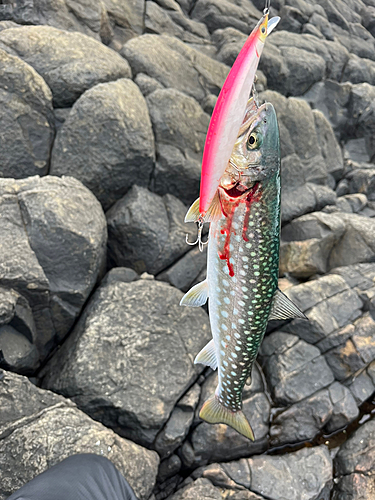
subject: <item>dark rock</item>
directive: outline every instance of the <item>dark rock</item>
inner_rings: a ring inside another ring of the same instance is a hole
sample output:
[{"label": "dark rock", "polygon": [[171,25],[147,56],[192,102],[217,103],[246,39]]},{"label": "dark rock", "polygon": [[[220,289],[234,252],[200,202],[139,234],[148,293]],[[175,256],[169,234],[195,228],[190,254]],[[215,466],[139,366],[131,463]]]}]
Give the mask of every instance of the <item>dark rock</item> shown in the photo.
[{"label": "dark rock", "polygon": [[[166,422],[177,401],[203,369],[193,364],[194,357],[210,338],[210,332],[207,315],[202,309],[181,308],[178,304],[182,296],[181,292],[164,283],[142,279],[131,283],[112,283],[99,288],[89,304],[74,331],[45,369],[43,385],[69,397],[94,418],[113,428],[122,435],[151,446],[158,433]],[[199,333],[191,336],[192,331]]]},{"label": "dark rock", "polygon": [[119,0],[103,0],[113,27],[114,33],[114,37],[113,46],[118,50],[120,49],[124,42],[133,37],[142,34],[144,30],[144,22],[145,0]]},{"label": "dark rock", "polygon": [[195,4],[191,14],[193,18],[205,23],[210,32],[220,28],[233,27],[247,34],[251,31],[261,16],[261,12],[253,6],[251,2],[247,0],[241,0],[238,4],[225,0],[198,0]]},{"label": "dark rock", "polygon": [[336,202],[336,206],[343,212],[350,213],[357,213],[364,209],[368,202],[366,194],[357,193],[355,194],[349,194],[338,198]]},{"label": "dark rock", "polygon": [[8,369],[23,374],[31,374],[35,371],[39,364],[39,354],[36,348],[25,335],[22,334],[9,325],[0,326],[0,367]]},{"label": "dark rock", "polygon": [[364,81],[372,85],[375,83],[375,66],[374,61],[367,59],[359,57],[354,54],[350,54],[349,59],[344,69],[342,77],[342,81],[346,82],[350,82],[353,84],[362,84]]},{"label": "dark rock", "polygon": [[309,24],[310,24],[317,28],[320,33],[324,37],[328,40],[334,41],[334,34],[330,24],[326,17],[316,12],[314,12],[312,16],[309,19]]},{"label": "dark rock", "polygon": [[133,269],[124,267],[117,267],[110,270],[106,275],[101,282],[101,285],[105,285],[110,284],[116,282],[122,282],[129,283],[138,280],[140,277]]},{"label": "dark rock", "polygon": [[1,170],[0,177],[22,178],[38,174],[45,176],[48,172],[50,151],[54,137],[54,120],[52,110],[52,96],[49,88],[39,74],[32,68],[17,57],[12,56],[0,49],[0,73],[1,77],[0,90],[0,100],[2,104],[0,115],[0,158]]},{"label": "dark rock", "polygon": [[32,342],[36,339],[36,329],[32,311],[28,302],[24,297],[12,289],[0,288],[0,326],[7,324],[13,327],[19,332],[23,334],[26,338]]},{"label": "dark rock", "polygon": [[227,66],[190,47],[178,39],[165,35],[158,35],[146,34],[126,42],[120,53],[129,61],[134,75],[144,73],[160,82],[165,87],[171,87],[183,92],[201,102],[208,93],[218,95],[229,70]]},{"label": "dark rock", "polygon": [[375,168],[369,169],[357,169],[351,172],[347,176],[349,187],[349,193],[361,193],[365,194],[370,201],[375,201]]},{"label": "dark rock", "polygon": [[366,371],[362,371],[359,375],[355,377],[351,384],[348,385],[349,388],[358,406],[360,406],[374,394],[375,390],[375,386],[372,379]]},{"label": "dark rock", "polygon": [[313,110],[314,120],[315,118],[315,124],[319,147],[327,169],[328,174],[332,175],[336,181],[341,179],[343,173],[344,167],[342,155],[340,147],[336,139],[332,128],[328,121],[325,117],[323,113],[317,110]]},{"label": "dark rock", "polygon": [[354,472],[367,473],[374,470],[375,466],[373,450],[375,446],[375,420],[370,420],[358,428],[341,447],[334,461],[337,475],[343,475],[350,474]]},{"label": "dark rock", "polygon": [[329,488],[332,481],[332,461],[330,457],[329,450],[324,446],[311,448],[304,448],[296,452],[277,456],[263,455],[250,458],[249,462],[251,473],[251,484],[250,489],[255,492],[263,495],[267,498],[273,500],[282,500],[286,498],[289,500],[314,500],[321,497],[325,488]]},{"label": "dark rock", "polygon": [[[3,179],[0,183],[0,200],[2,219],[0,282],[1,286],[12,288],[25,297],[32,311],[36,329],[35,338],[29,338],[37,347],[41,356],[45,357],[56,344],[62,340],[74,322],[96,282],[105,262],[106,244],[107,239],[105,218],[100,205],[91,193],[75,179],[67,178],[61,179],[49,176],[40,178],[34,177],[23,180]],[[23,309],[18,316],[18,323],[11,323],[15,328],[23,333],[32,332],[33,328],[27,316],[28,305],[19,303]]]},{"label": "dark rock", "polygon": [[142,500],[148,499],[154,485],[158,466],[158,458],[156,453],[145,449],[131,442],[121,438],[101,424],[92,420],[78,409],[69,401],[48,391],[37,388],[24,377],[7,372],[3,372],[4,377],[0,381],[0,405],[2,409],[2,418],[0,428],[0,498],[4,500],[11,494],[37,475],[67,457],[79,453],[92,453],[109,458],[129,482],[135,493]]},{"label": "dark rock", "polygon": [[159,196],[141,187],[133,186],[130,191],[107,212],[109,239],[109,258],[118,266],[125,266],[134,268],[139,274],[145,271],[152,274],[156,274],[166,268],[190,249],[185,240],[185,234],[188,233],[190,240],[196,236],[196,227],[183,224],[186,208],[178,199],[171,195]]},{"label": "dark rock", "polygon": [[302,29],[302,25],[308,22],[308,17],[304,15],[301,11],[292,6],[286,5],[280,10],[280,14],[281,20],[278,25],[278,29],[284,31],[284,30],[289,32],[300,33]]},{"label": "dark rock", "polygon": [[194,418],[194,411],[185,411],[180,408],[175,408],[172,413],[166,425],[156,438],[155,443],[155,448],[162,459],[173,453],[182,442],[188,433]]},{"label": "dark rock", "polygon": [[17,55],[36,70],[46,81],[52,92],[54,105],[58,107],[67,107],[74,103],[84,91],[100,83],[118,79],[131,77],[131,71],[128,63],[115,52],[93,39],[82,34],[65,32],[49,26],[24,26],[20,28],[8,29],[0,32],[0,47],[13,55]]},{"label": "dark rock", "polygon": [[169,457],[161,462],[159,467],[158,476],[158,482],[162,483],[171,477],[177,474],[180,470],[182,465],[181,460],[178,455],[174,454]]},{"label": "dark rock", "polygon": [[154,160],[154,139],[146,102],[138,88],[131,80],[121,79],[117,81],[99,85],[88,91],[78,100],[58,134],[53,148],[50,173],[54,175],[70,175],[76,177],[93,192],[106,210],[125,194],[133,184],[148,185]]},{"label": "dark rock", "polygon": [[158,275],[157,279],[161,281],[165,281],[185,292],[189,290],[192,285],[195,284],[200,273],[206,269],[207,259],[207,246],[202,253],[198,247],[185,254],[183,257],[170,267]]},{"label": "dark rock", "polygon": [[71,31],[77,31],[85,34],[105,43],[109,42],[111,28],[109,22],[107,12],[103,2],[83,0],[74,1],[64,0],[56,3],[51,0],[44,2],[37,2],[29,3],[25,2],[9,3],[6,12],[1,12],[0,19],[12,19],[16,23],[9,23],[8,28],[13,28],[12,24],[18,23],[21,25],[29,24],[38,25],[49,25],[62,30]]},{"label": "dark rock", "polygon": [[370,499],[374,497],[375,493],[374,474],[353,473],[340,478],[335,486],[333,493],[332,500],[355,500]]},{"label": "dark rock", "polygon": [[373,138],[375,129],[375,109],[374,104],[375,88],[367,83],[361,83],[353,86],[348,105],[348,115],[351,127],[354,131],[354,135],[358,138],[365,138],[366,148],[371,160],[375,154],[375,142]]},{"label": "dark rock", "polygon": [[56,108],[54,110],[55,124],[55,128],[57,132],[65,122],[70,114],[71,108]]},{"label": "dark rock", "polygon": [[359,410],[351,392],[346,387],[336,381],[329,388],[329,395],[333,405],[332,415],[325,429],[330,433],[346,427],[350,422],[357,418],[359,414]]},{"label": "dark rock", "polygon": [[134,80],[140,89],[142,93],[145,97],[150,94],[156,90],[160,90],[164,88],[157,80],[147,75],[142,73],[138,73]]},{"label": "dark rock", "polygon": [[168,500],[195,500],[199,498],[201,500],[222,500],[222,496],[220,490],[214,487],[211,482],[207,479],[200,478],[195,481],[191,483],[184,487],[168,498]]}]

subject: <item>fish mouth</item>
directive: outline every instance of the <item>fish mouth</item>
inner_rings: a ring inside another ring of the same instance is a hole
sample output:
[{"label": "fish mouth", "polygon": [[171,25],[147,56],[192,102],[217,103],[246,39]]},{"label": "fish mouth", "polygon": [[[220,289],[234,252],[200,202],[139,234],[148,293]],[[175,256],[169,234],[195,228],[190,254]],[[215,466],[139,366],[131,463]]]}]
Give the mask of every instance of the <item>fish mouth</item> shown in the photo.
[{"label": "fish mouth", "polygon": [[246,197],[249,191],[253,188],[254,184],[252,184],[249,188],[248,186],[244,186],[239,182],[237,182],[234,186],[229,189],[226,189],[222,187],[221,188],[226,194],[228,196],[233,199],[237,199],[242,197]]}]

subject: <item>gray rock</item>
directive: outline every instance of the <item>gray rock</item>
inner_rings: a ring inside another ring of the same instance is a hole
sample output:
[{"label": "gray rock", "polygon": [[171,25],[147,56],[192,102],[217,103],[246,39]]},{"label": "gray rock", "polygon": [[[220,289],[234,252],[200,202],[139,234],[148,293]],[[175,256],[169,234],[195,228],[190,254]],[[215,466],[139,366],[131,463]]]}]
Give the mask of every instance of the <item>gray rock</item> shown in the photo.
[{"label": "gray rock", "polygon": [[367,195],[360,193],[350,194],[337,198],[336,205],[342,212],[351,213],[357,213],[363,210],[366,206],[368,202]]},{"label": "gray rock", "polygon": [[144,22],[145,0],[137,0],[133,1],[125,0],[103,0],[113,27],[114,37],[112,44],[115,49],[119,51],[121,47],[128,39],[142,34],[144,30]]},{"label": "gray rock", "polygon": [[116,282],[122,282],[129,283],[138,280],[140,277],[133,269],[124,267],[115,267],[110,270],[105,276],[101,282],[101,285],[105,285],[110,284]]},{"label": "gray rock", "polygon": [[157,279],[161,281],[165,281],[185,292],[189,290],[192,285],[197,281],[199,276],[202,271],[205,271],[207,263],[207,246],[202,253],[198,247],[185,254],[183,257],[170,267],[158,275]]},{"label": "gray rock", "polygon": [[[150,446],[167,420],[177,401],[197,377],[202,369],[193,363],[194,357],[210,338],[210,332],[207,315],[202,309],[194,310],[178,306],[183,293],[164,283],[142,279],[131,283],[112,283],[98,289],[73,332],[45,369],[43,385],[69,397],[90,415],[124,436],[146,444]],[[198,334],[191,336],[192,330]]]},{"label": "gray rock", "polygon": [[207,479],[200,478],[193,482],[189,484],[172,495],[167,500],[194,500],[199,498],[201,500],[222,500],[222,496],[220,490],[214,487],[211,482]]},{"label": "gray rock", "polygon": [[0,328],[0,367],[4,368],[23,374],[31,374],[35,371],[39,364],[39,355],[35,345],[31,343],[29,339],[24,335],[16,330],[11,325],[5,325]]},{"label": "gray rock", "polygon": [[[40,178],[34,177],[23,180],[3,179],[0,183],[0,208],[2,215],[0,285],[12,288],[25,297],[32,311],[35,324],[35,337],[29,338],[37,347],[42,358],[67,334],[94,286],[105,262],[106,244],[107,239],[105,218],[100,205],[93,195],[80,183],[74,179],[68,178],[61,179],[49,176]],[[18,324],[11,323],[18,331],[32,333],[34,327],[30,326],[23,330],[21,324],[26,322],[30,325],[32,320],[25,318],[29,306],[20,304],[24,309],[24,313],[20,312]]]},{"label": "gray rock", "polygon": [[263,455],[250,458],[249,462],[251,473],[251,490],[261,494],[267,498],[273,500],[282,500],[286,498],[289,500],[314,500],[319,498],[325,488],[330,485],[332,478],[332,461],[330,457],[329,450],[324,446],[310,448],[304,448],[296,452],[277,456]]},{"label": "gray rock", "polygon": [[375,168],[369,169],[358,169],[354,170],[347,175],[347,177],[349,184],[349,193],[360,193],[366,195],[370,201],[375,201]]},{"label": "gray rock", "polygon": [[50,173],[54,175],[71,175],[78,179],[94,193],[106,210],[125,194],[133,184],[148,185],[154,160],[154,139],[146,102],[138,88],[131,80],[121,79],[115,82],[98,85],[88,91],[78,100],[58,134],[53,148]]},{"label": "gray rock", "polygon": [[350,121],[350,124],[354,131],[354,135],[358,138],[364,138],[366,143],[366,148],[371,160],[374,156],[375,152],[375,141],[373,140],[373,136],[375,128],[375,109],[374,104],[375,88],[367,83],[360,83],[356,85],[353,85],[348,106],[348,117]]},{"label": "gray rock", "polygon": [[375,491],[374,479],[373,474],[354,473],[342,477],[338,479],[333,492],[332,500],[360,500],[374,497]]},{"label": "gray rock", "polygon": [[59,107],[67,107],[74,103],[84,91],[100,83],[118,79],[131,77],[131,71],[128,63],[115,52],[92,38],[77,32],[70,33],[48,26],[24,26],[20,28],[8,29],[0,32],[0,47],[13,55],[17,55],[36,70],[44,79],[52,91],[54,106]]},{"label": "gray rock", "polygon": [[32,311],[28,302],[24,297],[12,289],[0,288],[0,326],[8,324],[13,327],[19,332],[21,333],[32,342],[36,339],[36,329]]},{"label": "gray rock", "polygon": [[94,1],[82,0],[71,1],[67,0],[56,2],[52,0],[48,0],[44,2],[36,1],[30,4],[25,2],[19,2],[6,5],[7,9],[0,14],[0,19],[7,19],[15,21],[15,23],[9,23],[8,28],[16,27],[16,23],[23,25],[27,24],[40,25],[49,25],[62,30],[80,32],[90,36],[104,43],[109,43],[111,36],[111,30],[106,9],[103,2],[99,0]]},{"label": "gray rock", "polygon": [[282,339],[289,338],[286,333],[275,332],[264,338],[261,354],[264,371],[275,402],[282,405],[286,405],[300,401],[332,383],[334,379],[332,372],[323,356],[320,355],[319,349],[309,344],[302,340],[295,341],[294,336],[290,336],[289,339],[294,344],[290,347],[281,351],[275,348]]},{"label": "gray rock", "polygon": [[[205,23],[210,32],[220,28],[233,27],[247,34],[251,31],[261,16],[260,12],[250,1],[242,0],[238,4],[225,0],[198,0],[195,4],[191,14],[193,18]],[[249,18],[252,25],[249,26]]]},{"label": "gray rock", "polygon": [[358,406],[360,406],[374,394],[375,390],[375,386],[372,379],[366,371],[362,371],[359,375],[354,378],[354,379],[348,386]]},{"label": "gray rock", "polygon": [[152,274],[156,274],[166,268],[190,249],[184,240],[187,232],[190,239],[195,238],[197,229],[184,224],[186,208],[178,199],[171,195],[159,196],[141,187],[133,186],[130,191],[107,212],[109,240],[108,244],[110,260],[118,266],[124,266],[131,267],[140,274],[145,271]]},{"label": "gray rock", "polygon": [[155,448],[162,459],[172,454],[182,442],[188,433],[194,418],[194,410],[186,411],[177,407],[173,411],[166,425],[156,438],[155,443]]},{"label": "gray rock", "polygon": [[375,420],[370,420],[358,428],[341,447],[334,460],[337,475],[343,475],[350,474],[354,472],[367,473],[374,470],[375,466],[373,450],[375,446]]},{"label": "gray rock", "polygon": [[325,429],[330,433],[346,427],[350,422],[357,418],[359,414],[359,410],[351,392],[346,387],[336,381],[329,388],[329,395],[333,405],[332,415]]},{"label": "gray rock", "polygon": [[92,453],[109,458],[129,482],[135,493],[142,500],[148,499],[155,482],[159,460],[156,453],[145,449],[131,442],[121,438],[101,424],[92,420],[78,409],[69,401],[48,391],[37,388],[24,377],[6,372],[2,372],[3,377],[0,381],[0,403],[2,410],[2,419],[0,427],[0,498],[4,500],[11,494],[37,475],[69,456],[79,453]]},{"label": "gray rock", "polygon": [[0,100],[2,104],[0,115],[0,162],[1,168],[0,177],[22,178],[38,174],[46,175],[48,171],[50,151],[54,137],[54,121],[52,109],[52,96],[50,90],[41,76],[32,68],[17,57],[12,56],[0,49]]},{"label": "gray rock", "polygon": [[158,476],[158,482],[162,483],[171,477],[175,476],[180,470],[182,465],[181,460],[178,455],[174,454],[169,457],[161,462],[159,467]]},{"label": "gray rock", "polygon": [[344,167],[342,155],[340,147],[336,139],[332,128],[328,121],[325,117],[323,113],[317,110],[313,110],[313,112],[318,140],[320,150],[326,166],[328,174],[332,175],[336,181],[341,179],[343,173]]},{"label": "gray rock", "polygon": [[135,78],[134,81],[138,86],[145,97],[150,94],[156,90],[160,90],[164,88],[157,80],[147,75],[142,73],[138,73]]},{"label": "gray rock", "polygon": [[144,73],[160,82],[166,88],[172,87],[194,98],[200,103],[210,93],[217,95],[222,87],[229,70],[227,66],[190,47],[178,39],[165,35],[158,35],[146,34],[128,41],[121,50],[121,54],[128,60],[134,75]]},{"label": "gray rock", "polygon": [[218,463],[198,468],[194,470],[192,475],[193,479],[201,477],[208,479],[212,482],[214,486],[231,489],[249,488],[251,481],[249,465],[247,459],[240,459],[239,461],[235,461],[218,464]]}]

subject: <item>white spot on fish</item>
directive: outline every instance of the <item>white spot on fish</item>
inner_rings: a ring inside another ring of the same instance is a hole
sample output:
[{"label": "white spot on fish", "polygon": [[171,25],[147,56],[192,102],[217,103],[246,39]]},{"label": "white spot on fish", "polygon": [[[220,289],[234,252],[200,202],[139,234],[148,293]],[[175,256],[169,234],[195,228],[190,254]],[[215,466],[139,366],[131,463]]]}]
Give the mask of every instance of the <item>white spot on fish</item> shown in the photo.
[{"label": "white spot on fish", "polygon": [[226,304],[230,304],[230,299],[228,297],[224,297],[224,301]]},{"label": "white spot on fish", "polygon": [[222,309],[221,314],[224,318],[227,318],[228,317],[228,313],[224,310],[223,311]]},{"label": "white spot on fish", "polygon": [[225,287],[228,287],[229,286],[229,282],[227,280],[223,279],[222,282]]}]

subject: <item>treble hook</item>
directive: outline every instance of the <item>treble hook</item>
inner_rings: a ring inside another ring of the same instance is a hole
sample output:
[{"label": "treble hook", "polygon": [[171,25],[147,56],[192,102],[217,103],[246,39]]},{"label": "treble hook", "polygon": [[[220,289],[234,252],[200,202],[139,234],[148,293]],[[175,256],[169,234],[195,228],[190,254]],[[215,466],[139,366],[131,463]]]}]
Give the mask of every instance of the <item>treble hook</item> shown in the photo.
[{"label": "treble hook", "polygon": [[204,224],[204,222],[200,217],[197,222],[198,224],[198,234],[197,238],[195,242],[188,242],[189,236],[190,235],[186,234],[186,243],[191,246],[195,246],[198,242],[200,252],[203,252],[204,246],[208,244],[208,238],[204,243],[202,240],[202,232]]},{"label": "treble hook", "polygon": [[258,94],[255,85],[256,80],[254,80],[252,87],[252,94],[254,101],[255,104],[257,109],[259,109],[259,105]]}]

